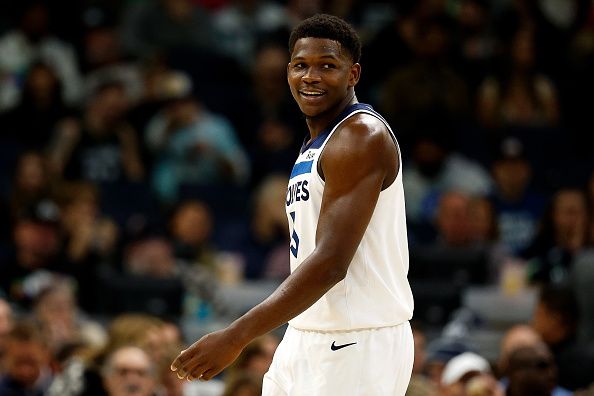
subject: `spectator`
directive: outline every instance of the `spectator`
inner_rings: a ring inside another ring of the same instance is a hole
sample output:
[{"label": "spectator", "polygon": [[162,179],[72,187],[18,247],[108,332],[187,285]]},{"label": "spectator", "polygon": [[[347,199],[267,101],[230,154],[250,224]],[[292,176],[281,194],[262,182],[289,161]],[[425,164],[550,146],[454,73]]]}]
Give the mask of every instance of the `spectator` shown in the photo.
[{"label": "spectator", "polygon": [[477,111],[480,123],[486,128],[495,128],[508,126],[533,128],[538,127],[553,127],[557,125],[560,119],[558,99],[556,89],[553,83],[546,75],[539,73],[536,69],[535,34],[532,29],[526,27],[517,29],[509,46],[509,54],[505,54],[505,60],[508,64],[502,74],[497,77],[491,76],[484,80],[479,90]]},{"label": "spectator", "polygon": [[543,343],[538,345],[527,347],[521,347],[510,353],[508,371],[509,383],[507,387],[506,395],[511,396],[524,396],[528,395],[539,396],[551,396],[557,380],[557,373],[554,360],[550,352]]},{"label": "spectator", "polygon": [[86,354],[77,354],[67,361],[63,372],[59,374],[50,389],[49,396],[62,396],[66,395],[79,396],[104,396],[108,395],[103,378],[104,370],[107,366],[107,358],[115,352],[132,346],[140,348],[150,357],[151,364],[156,368],[166,358],[171,339],[167,338],[166,324],[158,318],[148,315],[131,313],[118,316],[112,319],[108,328],[108,342],[106,346]]},{"label": "spectator", "polygon": [[280,175],[271,175],[258,186],[254,193],[250,227],[244,234],[245,236],[240,244],[239,249],[245,260],[245,277],[249,279],[265,278],[284,279],[289,273],[289,257],[285,255],[288,241],[288,230],[287,217],[285,211],[286,189],[288,178]]},{"label": "spectator", "polygon": [[491,173],[495,183],[493,192],[490,198],[496,210],[498,226],[500,230],[501,241],[513,254],[517,256],[528,247],[537,232],[538,222],[544,211],[545,197],[534,190],[531,185],[532,177],[532,166],[526,155],[524,144],[518,138],[510,137],[501,141],[497,147],[495,160],[491,163]]},{"label": "spectator", "polygon": [[52,197],[49,178],[45,165],[46,161],[40,152],[28,151],[18,156],[15,169],[10,169],[12,180],[6,180],[6,194],[0,195],[0,257],[5,259],[8,254],[10,243],[12,238],[13,224],[19,214],[25,212],[26,208],[43,199]]},{"label": "spectator", "polygon": [[53,201],[55,196],[47,169],[47,162],[44,156],[40,152],[32,151],[27,151],[20,155],[15,170],[7,206],[9,223],[12,223],[19,214],[25,212],[28,207],[45,199]]},{"label": "spectator", "polygon": [[152,0],[147,2],[133,3],[123,12],[124,19],[121,26],[122,45],[127,52],[137,57],[146,58],[161,52],[166,52],[181,48],[189,48],[208,49],[214,44],[212,23],[207,11],[196,3],[189,0]]},{"label": "spectator", "polygon": [[491,370],[488,361],[481,356],[471,352],[466,352],[452,358],[446,365],[442,374],[440,392],[441,396],[466,396],[465,388],[468,381],[472,378],[481,374],[490,374]]},{"label": "spectator", "polygon": [[64,176],[68,179],[81,179],[97,183],[124,181],[138,181],[143,179],[144,171],[140,156],[140,151],[134,130],[124,121],[124,117],[129,107],[129,102],[123,85],[117,81],[109,81],[100,86],[92,94],[88,102],[81,122],[73,129],[58,131],[50,152],[50,158],[52,162],[52,169],[60,176]]},{"label": "spectator", "polygon": [[176,258],[191,264],[198,264],[210,269],[214,270],[216,258],[216,250],[212,245],[213,218],[209,209],[203,202],[196,200],[189,200],[179,203],[172,213],[170,221],[170,234],[172,239],[174,250],[174,254]]},{"label": "spectator", "polygon": [[566,281],[569,268],[575,254],[590,244],[589,235],[590,214],[584,193],[578,189],[565,188],[557,191],[551,199],[548,210],[543,215],[538,233],[532,243],[524,252],[522,256],[528,260],[528,277],[531,282],[546,284],[559,284]]},{"label": "spectator", "polygon": [[107,356],[106,362],[102,371],[104,383],[108,396],[152,396],[156,390],[156,377],[155,366],[146,352],[137,347],[131,346],[124,346],[115,350]]},{"label": "spectator", "polygon": [[466,247],[471,245],[473,240],[470,218],[470,205],[471,201],[470,197],[462,193],[451,191],[445,193],[440,196],[435,219],[437,234],[436,243],[443,246],[456,247]]},{"label": "spectator", "polygon": [[[545,348],[548,352],[548,348],[537,331],[531,326],[523,324],[519,324],[513,326],[507,330],[501,341],[497,366],[498,373],[500,377],[500,383],[504,389],[508,387],[509,379],[507,376],[509,371],[510,357],[518,350],[525,348]],[[568,390],[556,385],[549,396],[566,396],[571,394]]]},{"label": "spectator", "polygon": [[580,321],[578,304],[573,290],[566,287],[550,286],[541,289],[537,303],[533,313],[532,326],[551,350],[558,369],[558,381],[559,385],[572,391],[585,386],[594,380],[594,355],[587,344],[581,344],[576,336]]},{"label": "spectator", "polygon": [[497,363],[497,371],[499,376],[503,377],[507,371],[510,353],[521,347],[538,345],[537,344],[543,341],[540,336],[531,326],[524,324],[517,324],[508,329],[505,333],[500,342],[499,355]]},{"label": "spectator", "polygon": [[2,115],[1,120],[4,129],[3,138],[8,138],[19,145],[19,149],[44,151],[49,146],[55,130],[65,127],[73,121],[74,112],[65,105],[62,95],[62,83],[51,66],[42,62],[36,62],[29,66],[24,80],[20,98],[14,106]]},{"label": "spectator", "polygon": [[276,32],[288,30],[288,18],[285,10],[281,5],[269,0],[251,0],[249,1],[232,1],[224,7],[217,11],[214,16],[214,25],[215,33],[218,39],[219,50],[225,54],[234,58],[245,67],[249,68],[256,52],[257,43],[264,37],[270,36]]},{"label": "spectator", "polygon": [[4,374],[0,376],[0,395],[21,396],[43,396],[48,388],[51,381],[50,354],[47,343],[34,324],[27,322],[16,322],[7,338],[6,349],[3,359]]},{"label": "spectator", "polygon": [[457,16],[459,48],[458,49],[462,68],[461,71],[469,85],[470,92],[474,93],[480,83],[484,78],[489,70],[491,64],[499,50],[496,36],[495,36],[491,25],[492,21],[490,17],[490,13],[494,7],[489,1],[483,0],[464,0],[460,2]]},{"label": "spectator", "polygon": [[487,195],[490,191],[492,182],[488,174],[479,163],[472,161],[450,149],[453,144],[451,126],[439,116],[434,116],[420,121],[417,137],[414,144],[412,158],[403,170],[403,181],[405,185],[405,196],[407,204],[407,218],[413,229],[413,241],[415,226],[424,227],[434,216],[440,194],[447,191],[454,190],[473,195]]},{"label": "spectator", "polygon": [[107,17],[103,16],[103,20],[93,21],[93,25],[86,27],[83,38],[83,50],[81,62],[86,72],[84,78],[85,93],[95,92],[96,88],[106,81],[121,81],[128,97],[133,104],[142,96],[143,87],[140,68],[136,62],[125,55],[121,43],[121,38],[117,29]]},{"label": "spectator", "polygon": [[81,78],[78,68],[77,58],[72,47],[66,43],[51,35],[49,28],[50,21],[49,8],[44,2],[36,0],[21,8],[23,12],[19,16],[19,26],[0,37],[0,73],[6,76],[0,85],[0,109],[9,108],[19,101],[20,91],[22,87],[22,76],[26,74],[27,69],[38,59],[47,64],[54,69],[64,87],[64,99],[67,104],[74,104],[81,98]]},{"label": "spectator", "polygon": [[6,295],[14,301],[26,307],[31,300],[31,296],[26,287],[26,278],[41,269],[56,271],[68,269],[60,256],[61,248],[61,239],[59,223],[59,209],[52,201],[44,200],[27,207],[25,211],[18,213],[13,228],[13,243],[11,255],[7,261],[0,264],[0,285]]},{"label": "spectator", "polygon": [[123,259],[124,261],[124,270],[130,274],[160,278],[170,278],[176,276],[176,262],[172,244],[166,237],[157,235],[149,235],[131,243],[126,247]]},{"label": "spectator", "polygon": [[97,292],[96,278],[98,267],[102,264],[109,262],[116,257],[119,235],[119,230],[114,221],[100,213],[99,192],[95,185],[87,182],[74,182],[70,183],[64,183],[57,189],[61,208],[61,222],[64,240],[63,253],[71,268],[70,273],[75,276],[80,287],[78,299],[82,307],[87,310],[93,310]]},{"label": "spectator", "polygon": [[469,97],[468,88],[464,80],[451,66],[449,59],[452,40],[452,21],[446,14],[438,14],[421,21],[417,26],[416,36],[414,42],[415,57],[410,63],[393,71],[386,79],[381,89],[378,106],[391,124],[396,126],[399,131],[399,141],[405,144],[410,142],[415,121],[435,108],[443,109],[457,125],[468,114],[469,106]]},{"label": "spectator", "polygon": [[179,186],[183,184],[205,185],[227,183],[239,185],[245,183],[249,176],[249,165],[246,154],[238,142],[234,131],[228,120],[207,110],[190,92],[191,87],[187,87],[184,91],[180,92],[178,98],[172,101],[150,121],[145,134],[146,141],[158,162],[153,172],[153,186],[158,196],[166,203],[176,202]]},{"label": "spectator", "polygon": [[286,82],[286,66],[288,62],[288,54],[285,47],[273,43],[261,45],[256,54],[254,64],[251,70],[251,90],[246,106],[241,106],[238,110],[238,114],[233,116],[233,120],[236,126],[243,144],[249,148],[253,170],[251,184],[256,186],[267,176],[271,173],[290,173],[293,164],[290,160],[299,149],[302,134],[298,132],[303,130],[302,117],[295,107]]},{"label": "spectator", "polygon": [[77,345],[78,348],[91,350],[104,347],[107,341],[107,334],[101,325],[87,317],[79,309],[76,299],[73,280],[66,277],[53,275],[48,278],[45,286],[40,286],[40,290],[35,297],[33,305],[33,318],[45,336],[49,344],[51,353],[55,356],[73,345]]}]

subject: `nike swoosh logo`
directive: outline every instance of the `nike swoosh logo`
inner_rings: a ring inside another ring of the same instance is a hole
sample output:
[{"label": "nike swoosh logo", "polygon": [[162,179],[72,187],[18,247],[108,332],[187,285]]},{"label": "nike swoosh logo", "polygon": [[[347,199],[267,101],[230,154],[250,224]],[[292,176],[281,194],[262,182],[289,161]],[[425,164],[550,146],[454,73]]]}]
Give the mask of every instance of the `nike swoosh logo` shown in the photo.
[{"label": "nike swoosh logo", "polygon": [[331,350],[334,351],[350,346],[356,344],[356,342],[344,344],[342,345],[335,345],[335,341],[334,340],[331,346]]}]

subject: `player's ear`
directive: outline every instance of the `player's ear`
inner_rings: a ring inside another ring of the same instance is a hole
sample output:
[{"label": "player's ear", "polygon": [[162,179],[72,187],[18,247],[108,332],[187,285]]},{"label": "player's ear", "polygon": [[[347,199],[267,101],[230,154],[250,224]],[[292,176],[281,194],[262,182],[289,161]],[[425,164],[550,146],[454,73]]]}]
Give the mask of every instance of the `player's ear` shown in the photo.
[{"label": "player's ear", "polygon": [[355,86],[358,82],[360,78],[361,72],[361,65],[358,63],[354,63],[351,67],[350,71],[349,82],[349,88]]}]

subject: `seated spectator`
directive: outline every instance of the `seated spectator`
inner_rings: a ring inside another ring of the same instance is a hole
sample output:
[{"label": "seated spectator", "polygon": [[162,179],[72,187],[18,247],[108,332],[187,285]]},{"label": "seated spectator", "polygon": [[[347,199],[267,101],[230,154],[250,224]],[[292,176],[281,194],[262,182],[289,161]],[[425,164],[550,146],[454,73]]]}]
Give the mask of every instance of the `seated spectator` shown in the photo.
[{"label": "seated spectator", "polygon": [[123,259],[124,261],[124,270],[130,274],[148,276],[158,278],[169,278],[176,275],[176,262],[173,250],[173,247],[168,239],[162,236],[154,235],[156,236],[149,236],[133,242],[126,247]]},{"label": "seated spectator", "polygon": [[496,367],[499,377],[503,377],[506,373],[509,362],[509,355],[515,350],[521,347],[538,345],[537,344],[543,341],[538,333],[530,326],[526,324],[517,324],[507,330],[501,340],[499,350],[499,354]]},{"label": "seated spectator", "polygon": [[577,331],[580,321],[578,304],[573,290],[567,287],[549,286],[541,289],[537,303],[533,313],[531,325],[551,350],[558,368],[558,381],[559,385],[572,391],[585,386],[594,380],[594,355],[591,347],[586,344],[580,343],[577,337]]},{"label": "seated spectator", "polygon": [[[126,58],[121,45],[121,36],[114,21],[102,11],[103,15],[99,16],[93,21],[87,19],[83,37],[81,38],[83,43],[81,57],[81,63],[85,71],[84,82],[85,93],[92,92],[104,82],[114,80],[121,81],[129,98],[132,103],[136,102],[142,94],[143,88],[140,69],[134,60]],[[102,13],[97,8],[97,14]]]},{"label": "seated spectator", "polygon": [[45,336],[49,344],[51,353],[57,355],[66,349],[75,345],[80,349],[95,349],[103,347],[107,341],[107,334],[101,325],[87,317],[80,310],[77,305],[75,293],[75,285],[73,280],[63,276],[49,275],[47,279],[34,298],[33,307],[33,319]]},{"label": "seated spectator", "polygon": [[0,374],[0,395],[21,396],[44,396],[51,381],[50,355],[47,342],[36,326],[31,323],[18,321],[7,336],[6,348],[2,363],[4,374]]},{"label": "seated spectator", "polygon": [[19,145],[21,149],[42,151],[47,148],[53,136],[54,130],[62,128],[66,124],[74,120],[74,114],[64,103],[62,95],[62,85],[53,68],[44,62],[38,62],[31,65],[24,80],[21,97],[16,105],[1,116],[4,133],[3,139],[8,138]]},{"label": "seated spectator", "polygon": [[509,53],[502,56],[507,64],[501,75],[496,77],[492,76],[485,79],[479,89],[478,100],[478,114],[480,123],[486,128],[495,128],[508,126],[523,127],[551,127],[556,126],[560,119],[558,99],[556,89],[552,81],[545,75],[536,70],[535,34],[533,29],[526,27],[517,29],[509,45]]},{"label": "seated spectator", "polygon": [[0,214],[0,218],[4,220],[0,226],[0,240],[5,238],[10,240],[11,226],[15,218],[33,204],[45,199],[55,200],[55,195],[52,186],[52,182],[48,171],[46,158],[39,151],[25,151],[18,157],[15,169],[10,171],[13,174],[6,199],[1,196],[0,211],[5,212]]},{"label": "seated spectator", "polygon": [[437,234],[436,243],[444,246],[457,247],[463,247],[468,246],[472,243],[474,235],[471,234],[470,209],[471,200],[468,195],[454,191],[444,193],[440,196],[435,219]]},{"label": "seated spectator", "polygon": [[288,232],[287,216],[285,212],[285,204],[288,179],[284,176],[276,175],[270,175],[259,185],[254,194],[251,216],[250,229],[244,233],[245,237],[238,248],[245,260],[245,277],[249,279],[265,278],[272,279],[284,279],[290,271],[289,257],[286,253],[289,239]]},{"label": "seated spectator", "polygon": [[288,27],[288,17],[284,7],[274,2],[258,0],[249,2],[232,1],[216,13],[214,19],[215,34],[219,37],[219,50],[234,58],[246,68],[252,67],[251,63],[255,57],[258,43],[263,37],[268,37],[279,31],[286,31]]},{"label": "seated spectator", "polygon": [[211,242],[213,227],[213,220],[212,215],[209,209],[203,202],[196,200],[189,200],[180,203],[176,206],[170,218],[170,233],[174,249],[174,255],[178,260],[182,260],[190,264],[197,264],[214,270],[216,251]]},{"label": "seated spectator", "polygon": [[[548,350],[541,337],[537,331],[531,326],[524,324],[518,324],[507,330],[502,339],[500,345],[499,355],[497,363],[497,369],[500,379],[500,383],[505,390],[510,382],[508,377],[510,356],[516,351],[523,348],[539,348],[543,346]],[[566,396],[572,393],[566,389],[561,387],[556,384],[549,396]]]},{"label": "seated spectator", "polygon": [[144,176],[144,171],[140,156],[140,150],[135,131],[124,119],[126,113],[129,107],[129,100],[121,82],[114,80],[104,83],[91,93],[83,114],[82,119],[70,128],[57,131],[50,148],[49,156],[52,170],[57,176],[62,176],[70,180],[76,180],[81,179],[96,183],[114,182],[123,180],[134,181],[142,180]]},{"label": "seated spectator", "polygon": [[453,41],[453,22],[444,12],[422,19],[415,27],[413,45],[414,59],[403,66],[392,71],[383,82],[379,96],[379,108],[393,126],[399,125],[399,140],[401,144],[409,142],[412,136],[411,132],[415,122],[433,108],[438,107],[452,117],[456,122],[462,120],[468,114],[469,106],[469,96],[467,84],[462,76],[453,68],[449,59]]},{"label": "seated spectator", "polygon": [[6,109],[18,102],[21,85],[21,77],[34,62],[39,59],[53,68],[64,87],[64,100],[69,104],[73,104],[80,99],[82,84],[74,48],[51,34],[50,29],[50,7],[42,1],[31,1],[27,6],[22,6],[17,27],[0,37],[0,72],[4,77],[0,84],[0,109]]},{"label": "seated spectator", "polygon": [[[13,326],[13,314],[12,309],[8,301],[1,297],[0,298],[0,361],[2,361],[6,348],[8,337]],[[0,373],[2,373],[1,369]]]},{"label": "seated spectator", "polygon": [[543,214],[545,205],[545,197],[533,190],[531,186],[532,174],[532,166],[526,155],[524,144],[518,139],[510,137],[503,140],[498,146],[495,158],[491,165],[491,172],[495,185],[490,198],[496,210],[498,226],[500,230],[500,240],[516,257],[529,246],[536,234],[539,220]]},{"label": "seated spectator", "polygon": [[102,264],[111,261],[116,257],[119,238],[119,229],[114,221],[100,213],[99,192],[95,185],[85,182],[75,182],[71,183],[64,183],[55,190],[61,207],[61,222],[64,240],[63,251],[65,260],[69,262],[71,275],[75,276],[80,288],[78,294],[78,300],[83,308],[90,311],[95,309],[94,303],[97,293],[97,287],[96,276],[98,267]]},{"label": "seated spectator", "polygon": [[26,306],[31,302],[31,295],[28,295],[25,285],[25,279],[30,275],[41,269],[53,271],[66,271],[65,264],[60,256],[61,248],[61,235],[59,223],[59,209],[52,201],[44,200],[26,208],[24,212],[18,213],[13,228],[13,242],[10,257],[4,262],[0,264],[0,287],[9,298],[16,303]]},{"label": "seated spectator", "polygon": [[577,189],[565,188],[556,192],[551,200],[548,210],[543,215],[538,233],[530,246],[521,254],[528,262],[528,277],[530,282],[538,284],[559,284],[567,281],[567,277],[574,255],[589,244],[589,223],[590,215],[585,196],[583,192]]},{"label": "seated spectator", "polygon": [[165,108],[151,119],[145,132],[146,143],[156,159],[156,163],[152,177],[154,188],[159,197],[166,203],[175,202],[180,184],[192,184],[203,185],[228,183],[238,185],[245,183],[249,176],[249,165],[247,156],[237,139],[234,129],[226,118],[212,113],[204,107],[198,99],[191,94],[191,85],[180,88],[177,98],[171,100]]},{"label": "seated spectator", "polygon": [[[412,225],[412,243],[415,242],[415,228],[422,230],[433,219],[440,195],[447,191],[454,190],[473,195],[487,195],[491,189],[491,178],[481,165],[451,150],[451,134],[446,133],[449,127],[441,120],[432,119],[428,121],[423,121],[426,125],[419,126],[419,133],[412,148],[412,158],[403,169],[403,179],[407,209],[407,221]],[[419,232],[419,238],[423,240],[423,233]]]},{"label": "seated spectator", "polygon": [[466,352],[452,358],[445,366],[441,377],[440,392],[441,396],[466,396],[465,389],[468,381],[473,378],[482,374],[490,374],[491,370],[488,361],[481,356],[471,352]]},{"label": "seated spectator", "polygon": [[453,358],[466,352],[472,352],[472,348],[466,340],[446,333],[445,328],[441,335],[430,342],[427,346],[427,355],[425,367],[425,373],[435,388],[440,388],[444,370],[448,362]]},{"label": "seated spectator", "polygon": [[179,344],[179,340],[169,338],[168,324],[157,318],[149,315],[129,313],[117,316],[110,323],[108,329],[108,342],[105,347],[82,354],[76,354],[67,361],[63,370],[56,378],[52,384],[48,394],[50,396],[76,395],[93,396],[104,396],[108,394],[103,379],[103,370],[106,366],[108,357],[117,351],[131,346],[140,348],[149,357],[151,366],[156,367],[163,364],[163,360],[168,358],[168,349],[175,345]]},{"label": "seated spectator", "polygon": [[506,395],[511,396],[524,396],[528,395],[539,396],[551,396],[557,382],[557,369],[552,355],[548,349],[543,343],[535,346],[520,347],[512,352],[509,357],[508,372],[509,383],[507,386]]},{"label": "seated spectator", "polygon": [[134,346],[123,346],[111,352],[106,358],[102,371],[103,380],[108,396],[126,396],[130,395],[145,396],[153,396],[156,391],[156,370],[155,365],[146,352],[139,348]]},{"label": "seated spectator", "polygon": [[130,3],[123,13],[124,18],[121,28],[122,44],[126,52],[138,57],[147,58],[164,51],[171,51],[178,48],[209,48],[215,43],[214,38],[211,19],[207,11],[202,6],[188,0],[169,0],[161,1],[153,0],[139,3]]}]

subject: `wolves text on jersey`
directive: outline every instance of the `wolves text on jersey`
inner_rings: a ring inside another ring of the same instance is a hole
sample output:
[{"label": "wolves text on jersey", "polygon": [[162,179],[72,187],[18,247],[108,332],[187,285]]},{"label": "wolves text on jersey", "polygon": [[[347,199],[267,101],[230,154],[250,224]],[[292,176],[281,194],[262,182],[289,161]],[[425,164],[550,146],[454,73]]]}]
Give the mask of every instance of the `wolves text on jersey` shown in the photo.
[{"label": "wolves text on jersey", "polygon": [[300,201],[306,201],[309,199],[310,195],[308,188],[308,180],[303,180],[295,183],[289,186],[287,191],[286,202],[286,206],[290,206],[293,202]]}]

